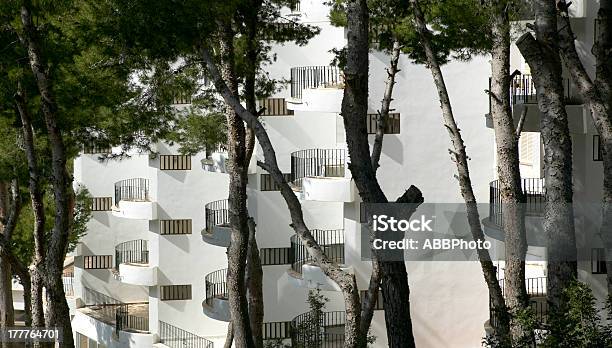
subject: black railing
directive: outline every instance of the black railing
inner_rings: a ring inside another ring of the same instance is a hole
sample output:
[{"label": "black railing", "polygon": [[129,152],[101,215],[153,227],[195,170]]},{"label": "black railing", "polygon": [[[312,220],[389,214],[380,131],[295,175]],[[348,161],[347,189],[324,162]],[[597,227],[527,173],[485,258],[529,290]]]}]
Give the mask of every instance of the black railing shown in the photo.
[{"label": "black railing", "polygon": [[[526,286],[526,290],[528,295],[534,297],[541,297],[546,296],[547,288],[547,277],[537,277],[533,278],[525,278]],[[505,296],[504,285],[504,279],[500,279],[499,281],[502,292]]]},{"label": "black railing", "polygon": [[213,348],[213,342],[189,332],[167,323],[161,321],[159,322],[160,328],[160,342],[171,348]]},{"label": "black railing", "polygon": [[[341,264],[345,263],[344,244],[344,230],[340,229],[341,230],[311,230],[311,233],[320,246],[323,251],[331,261]],[[298,235],[293,235],[290,240],[291,242],[292,255],[294,259],[291,265],[291,269],[296,272],[302,274],[302,268],[305,264],[315,261],[309,254],[301,239]]]},{"label": "black railing", "polygon": [[291,97],[295,99],[301,99],[303,90],[307,88],[315,88],[340,86],[342,83],[341,71],[338,67],[332,66],[308,66],[304,67],[297,67],[291,68]]},{"label": "black railing", "polygon": [[[514,104],[522,103],[527,104],[537,103],[537,94],[532,76],[528,74],[517,75],[512,81],[510,89],[511,101]],[[579,98],[569,78],[563,78],[564,96],[566,103],[573,104],[579,103]]]},{"label": "black railing", "polygon": [[121,200],[130,201],[149,201],[149,180],[144,178],[134,178],[120,181],[115,184],[115,205],[118,205]]},{"label": "black railing", "polygon": [[264,340],[283,339],[287,339],[291,338],[291,322],[263,322],[262,333]]},{"label": "black railing", "polygon": [[[148,310],[148,303],[125,303],[90,288],[83,287],[83,298],[85,305],[95,312],[96,317],[115,325],[116,330],[121,331],[129,330],[144,331],[149,331]],[[130,314],[136,311],[147,312],[146,316]]]},{"label": "black railing", "polygon": [[123,263],[142,264],[149,264],[149,256],[148,245],[147,240],[133,240],[121,243],[115,247],[116,254],[115,255],[116,269],[119,270],[119,265]]},{"label": "black railing", "polygon": [[[542,215],[544,210],[545,200],[545,183],[543,178],[522,178],[522,188],[525,195],[525,215]],[[503,205],[501,199],[501,188],[498,180],[494,180],[490,184],[489,220],[493,223],[499,226],[503,226]]]},{"label": "black railing", "polygon": [[[527,295],[530,297],[530,305],[534,318],[541,328],[543,326],[547,323],[548,305],[546,300],[547,288],[547,277],[537,277],[535,278],[525,278]],[[499,318],[492,306],[492,302],[490,302],[490,322],[494,327],[497,326]],[[500,278],[499,283],[503,294],[505,297],[504,280]]]},{"label": "black railing", "polygon": [[223,299],[228,299],[227,278],[227,269],[222,269],[212,272],[205,276],[205,280],[206,294],[205,301],[207,305],[212,306],[214,298]]},{"label": "black railing", "polygon": [[222,200],[219,200],[208,203],[205,206],[205,210],[206,232],[212,233],[213,227],[218,226],[229,226],[229,217],[228,202],[227,198]]},{"label": "black railing", "polygon": [[338,348],[343,347],[345,338],[344,333],[344,328],[346,321],[346,317],[345,312],[336,311],[334,312],[325,312],[311,311],[298,316],[291,321],[291,339],[292,347],[305,347]]},{"label": "black railing", "polygon": [[294,152],[291,155],[291,182],[296,188],[301,190],[302,186],[302,182],[305,177],[344,177],[345,173],[345,165],[346,157],[344,149],[308,149]]}]

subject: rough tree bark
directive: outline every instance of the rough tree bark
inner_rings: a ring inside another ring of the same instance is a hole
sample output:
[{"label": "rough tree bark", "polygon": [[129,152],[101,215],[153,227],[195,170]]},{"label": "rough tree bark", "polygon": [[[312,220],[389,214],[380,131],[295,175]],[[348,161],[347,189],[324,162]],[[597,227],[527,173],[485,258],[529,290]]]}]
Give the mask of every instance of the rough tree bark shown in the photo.
[{"label": "rough tree bark", "polygon": [[67,249],[70,228],[71,212],[71,191],[70,187],[71,179],[66,169],[67,157],[62,133],[58,125],[59,113],[52,89],[52,83],[48,74],[46,63],[41,47],[41,40],[38,34],[38,29],[34,24],[31,11],[31,4],[30,0],[24,0],[21,7],[21,21],[22,27],[21,40],[27,48],[29,61],[41,98],[41,107],[44,117],[52,154],[52,171],[55,206],[56,207],[54,227],[49,241],[45,263],[44,284],[47,291],[49,309],[45,325],[58,327],[64,331],[62,347],[74,347],[70,318],[69,309],[65,296],[62,279],[63,263]]},{"label": "rough tree bark", "polygon": [[513,342],[522,342],[532,337],[533,333],[515,320],[516,316],[529,307],[529,298],[526,290],[525,271],[525,261],[527,250],[527,245],[525,225],[525,196],[523,192],[520,173],[519,156],[519,140],[520,134],[515,127],[510,104],[510,86],[512,78],[510,74],[510,24],[508,10],[508,1],[502,0],[494,0],[490,2],[491,12],[491,30],[492,38],[491,61],[492,76],[491,81],[491,115],[495,135],[497,155],[497,169],[501,195],[503,230],[505,238],[505,257],[504,288],[506,300],[510,316],[510,329]]},{"label": "rough tree bark", "polygon": [[602,142],[604,177],[601,235],[606,248],[607,272],[607,281],[608,293],[612,295],[612,58],[612,0],[600,0],[600,8],[598,14],[599,28],[593,52],[596,58],[595,80],[589,76],[577,52],[575,44],[575,38],[567,12],[568,5],[559,0],[557,7],[560,11],[561,30],[559,31],[561,55],[582,99],[588,107],[594,124]]},{"label": "rough tree bark", "polygon": [[[6,241],[11,241],[17,218],[21,209],[18,183],[15,178],[10,182],[0,182],[0,236]],[[3,253],[0,256],[0,328],[4,329],[15,326],[15,321],[12,290],[12,283],[13,275],[11,258]],[[15,347],[16,345],[9,342],[0,342],[2,348],[6,348]]]},{"label": "rough tree bark", "polygon": [[270,173],[273,179],[278,186],[289,210],[292,222],[291,226],[301,239],[309,254],[325,274],[338,284],[344,296],[346,314],[345,337],[344,348],[358,347],[358,337],[360,325],[360,309],[359,293],[354,275],[345,272],[335,263],[328,258],[311,234],[304,221],[301,205],[295,194],[288,184],[278,166],[274,149],[265,129],[256,116],[244,108],[225,83],[207,46],[203,46],[201,50],[201,56],[206,67],[211,75],[218,93],[223,97],[227,105],[232,106],[237,115],[241,117],[254,132],[262,148],[265,160],[264,162],[258,162],[259,166]]},{"label": "rough tree bark", "polygon": [[[228,129],[227,133],[228,163],[227,167],[230,180],[229,187],[228,209],[231,232],[231,241],[228,251],[228,263],[227,282],[230,310],[233,325],[234,339],[236,347],[255,347],[254,338],[251,331],[245,282],[248,246],[249,239],[246,185],[247,185],[246,140],[246,133],[244,123],[231,106],[227,105],[225,110]],[[234,98],[239,99],[238,84],[234,64],[234,47],[233,43],[234,33],[230,23],[219,23],[219,50],[221,58],[221,73]]]},{"label": "rough tree bark", "polygon": [[[369,19],[367,1],[363,0],[353,0],[346,3],[347,22],[347,43],[345,75],[345,87],[341,110],[345,128],[348,148],[351,161],[349,167],[363,202],[368,203],[387,203],[388,201],[378,182],[370,153],[366,124],[368,101]],[[374,255],[373,262],[378,263],[373,269],[380,271],[380,281],[383,298],[388,343],[390,347],[415,347],[410,310],[408,276],[404,261],[380,261],[379,250],[372,250]],[[413,186],[396,202],[419,203],[423,201],[423,197],[418,189]],[[374,291],[368,294],[368,308],[372,305]],[[363,345],[368,332],[361,332],[361,339]]]},{"label": "rough tree bark", "polygon": [[547,273],[547,300],[555,307],[559,306],[563,289],[577,276],[576,243],[574,231],[572,173],[572,144],[565,106],[561,62],[559,55],[559,40],[555,0],[535,0],[534,4],[536,17],[535,24],[536,39],[529,33],[522,35],[516,43],[531,69],[537,93],[538,104],[541,114],[541,134],[544,146],[544,161],[546,192],[544,220],[544,231],[547,238],[548,268]]},{"label": "rough tree bark", "polygon": [[248,296],[250,325],[256,348],[263,348],[263,334],[262,330],[263,326],[264,309],[263,296],[263,271],[255,234],[256,230],[256,225],[253,218],[249,218],[248,222],[249,232],[249,237],[247,257],[247,264],[246,283]]},{"label": "rough tree bark", "polygon": [[40,172],[38,166],[31,117],[27,104],[27,97],[21,85],[22,84],[18,84],[17,91],[15,95],[15,104],[21,120],[24,143],[24,148],[27,160],[29,177],[28,183],[34,220],[33,241],[34,239],[34,250],[32,262],[30,266],[30,281],[31,305],[30,309],[33,325],[39,327],[44,326],[45,322],[43,304],[43,281],[45,254],[45,216],[43,196],[41,186]]},{"label": "rough tree bark", "polygon": [[[430,39],[430,33],[428,29],[418,0],[410,0],[415,19],[415,26],[426,55],[427,65],[432,74],[433,79],[437,89],[441,105],[443,122],[446,128],[454,149],[449,151],[457,167],[457,175],[462,195],[466,205],[468,221],[472,238],[476,241],[485,241],[481,225],[476,199],[472,187],[465,145],[453,114],[452,107],[441,69],[434,53]],[[509,323],[508,312],[496,273],[496,269],[491,260],[489,252],[483,249],[478,249],[477,254],[489,292],[492,308],[498,316],[499,324],[495,329],[496,333],[503,341],[507,341],[509,334]]]}]

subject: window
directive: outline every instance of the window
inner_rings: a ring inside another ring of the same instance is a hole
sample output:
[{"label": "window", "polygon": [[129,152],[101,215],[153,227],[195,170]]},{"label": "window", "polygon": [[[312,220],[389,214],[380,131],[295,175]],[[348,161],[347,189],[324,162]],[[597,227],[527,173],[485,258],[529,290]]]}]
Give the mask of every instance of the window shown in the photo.
[{"label": "window", "polygon": [[160,220],[160,235],[175,235],[192,234],[192,219],[177,219],[175,220]]},{"label": "window", "polygon": [[607,272],[606,262],[605,249],[603,248],[592,248],[591,262],[592,274],[606,274]]},{"label": "window", "polygon": [[[385,134],[400,134],[400,113],[389,113],[387,120],[386,128],[385,130]],[[377,124],[377,113],[371,113],[367,115],[367,134],[376,134]]]},{"label": "window", "polygon": [[260,253],[261,262],[262,266],[271,265],[284,265],[289,264],[293,262],[293,256],[291,248],[261,248]]},{"label": "window", "polygon": [[166,286],[160,286],[160,300],[164,301],[175,300],[190,300],[192,297],[192,285],[168,285]]},{"label": "window", "polygon": [[[376,310],[382,310],[384,309],[383,304],[383,300],[382,291],[383,290],[379,289],[378,294],[374,308]],[[366,297],[367,291],[368,290],[361,290],[360,293],[361,302],[364,303]]]},{"label": "window", "polygon": [[160,170],[191,170],[191,156],[185,155],[159,155],[160,163]]},{"label": "window", "polygon": [[91,201],[91,210],[94,211],[110,211],[112,206],[112,197],[93,197]]},{"label": "window", "polygon": [[535,134],[531,133],[522,133],[519,140],[519,160],[520,164],[527,165],[531,166],[534,165],[535,159],[535,154],[534,149],[536,142],[536,138]]},{"label": "window", "polygon": [[593,161],[603,161],[603,150],[601,140],[599,135],[594,135],[593,138]]},{"label": "window", "polygon": [[84,256],[84,269],[109,269],[113,267],[113,255],[92,255],[90,256]]},{"label": "window", "polygon": [[[261,174],[260,177],[260,191],[280,191],[280,188],[273,179],[271,175],[272,174]],[[291,174],[289,173],[283,173],[283,176],[287,182],[291,181]]]}]

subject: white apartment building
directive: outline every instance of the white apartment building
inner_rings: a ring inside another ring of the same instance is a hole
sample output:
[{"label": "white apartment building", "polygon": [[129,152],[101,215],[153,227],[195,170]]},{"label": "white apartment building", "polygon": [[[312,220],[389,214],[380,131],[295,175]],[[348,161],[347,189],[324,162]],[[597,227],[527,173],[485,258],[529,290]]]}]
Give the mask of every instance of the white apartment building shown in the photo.
[{"label": "white apartment building", "polygon": [[[91,149],[74,160],[74,184],[86,187],[93,197],[93,215],[86,233],[74,253],[74,279],[69,300],[73,313],[72,325],[78,347],[223,347],[230,315],[225,284],[229,235],[227,207],[228,177],[223,171],[223,154],[181,156],[176,146],[158,143],[155,155],[136,153],[122,160],[100,161],[98,151]],[[262,101],[267,111],[262,120],[274,145],[280,169],[291,179],[303,204],[306,222],[328,255],[356,276],[360,290],[367,289],[371,269],[370,262],[362,260],[359,230],[360,200],[348,169],[344,127],[339,113],[343,93],[341,71],[329,65],[332,58],[331,49],[345,46],[344,29],[329,25],[328,9],[323,0],[302,0],[297,9],[285,10],[287,16],[300,12],[299,21],[321,27],[321,33],[302,48],[293,44],[273,45],[277,60],[267,68],[272,78],[291,78],[289,87],[272,98]],[[318,288],[329,300],[320,347],[342,347],[344,318],[342,297],[334,283],[312,264],[290,226],[287,207],[268,174],[254,164],[263,157],[259,147],[249,171],[249,211],[257,223],[257,236],[264,268],[265,336],[299,346],[308,338],[298,332],[309,308],[306,302],[308,290]],[[437,93],[429,71],[422,65],[414,65],[403,55],[394,95],[393,112],[385,139],[378,178],[389,199],[397,197],[412,184],[420,188],[427,203],[462,203],[453,163],[448,155],[449,139],[442,122]],[[407,262],[414,333],[418,347],[479,347],[489,319],[488,294],[478,262],[422,262]],[[481,203],[497,202],[494,135],[487,115],[489,104],[486,94],[490,72],[489,58],[481,55],[468,62],[452,61],[443,68],[459,126],[466,142],[475,194]],[[539,114],[527,67],[513,46],[513,66],[523,72],[512,89],[514,114],[529,107],[527,122],[521,142],[521,160],[526,190],[535,207],[529,218],[531,235],[541,238],[541,198],[544,191],[541,148],[538,130]],[[568,108],[574,145],[576,198],[595,204],[601,197],[602,171],[596,136],[587,111],[577,98]],[[579,37],[579,46],[589,52],[593,41],[594,19],[599,4],[591,1],[574,1],[573,26]],[[370,111],[373,117],[381,102],[389,55],[373,49],[370,55]],[[580,262],[580,278],[591,282],[598,297],[603,297],[606,285],[600,262]],[[499,227],[499,210],[482,209],[484,229],[497,250],[503,250],[503,235]],[[536,305],[544,307],[541,300],[545,290],[545,263],[533,262],[528,271]],[[387,347],[383,307],[379,306],[373,321],[371,334],[377,338],[374,347]],[[544,254],[544,246],[532,240],[530,254]],[[568,97],[576,96],[568,83]],[[578,223],[588,223],[577,214]]]}]

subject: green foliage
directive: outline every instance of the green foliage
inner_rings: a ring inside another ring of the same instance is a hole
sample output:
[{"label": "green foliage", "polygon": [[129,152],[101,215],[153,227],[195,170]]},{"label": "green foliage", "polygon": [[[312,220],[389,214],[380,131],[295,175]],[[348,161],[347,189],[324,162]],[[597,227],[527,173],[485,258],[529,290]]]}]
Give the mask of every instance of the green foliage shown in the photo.
[{"label": "green foliage", "polygon": [[213,113],[203,116],[196,113],[190,112],[187,116],[178,120],[175,132],[169,135],[168,139],[177,142],[180,146],[180,152],[184,154],[194,154],[203,151],[209,150],[216,147],[216,145],[225,143],[227,139],[227,128],[225,122],[225,115],[221,113]]}]

